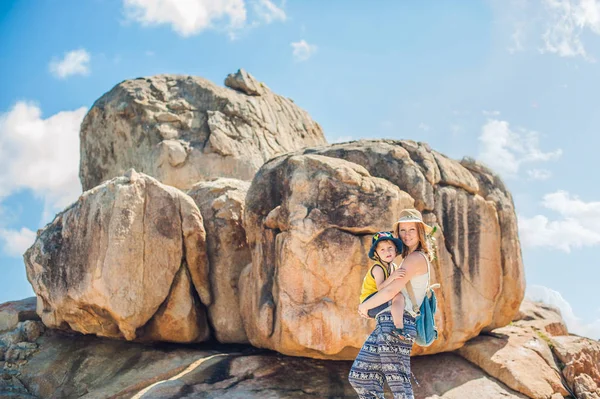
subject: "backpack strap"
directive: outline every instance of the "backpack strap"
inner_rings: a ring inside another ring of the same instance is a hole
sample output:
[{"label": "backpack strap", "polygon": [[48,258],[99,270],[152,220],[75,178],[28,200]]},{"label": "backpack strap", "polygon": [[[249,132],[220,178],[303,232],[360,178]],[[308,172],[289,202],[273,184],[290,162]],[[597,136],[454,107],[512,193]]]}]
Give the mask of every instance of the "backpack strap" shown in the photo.
[{"label": "backpack strap", "polygon": [[406,284],[406,288],[409,294],[414,313],[419,314],[420,310],[419,306],[417,306],[417,303],[412,285],[409,280]]}]

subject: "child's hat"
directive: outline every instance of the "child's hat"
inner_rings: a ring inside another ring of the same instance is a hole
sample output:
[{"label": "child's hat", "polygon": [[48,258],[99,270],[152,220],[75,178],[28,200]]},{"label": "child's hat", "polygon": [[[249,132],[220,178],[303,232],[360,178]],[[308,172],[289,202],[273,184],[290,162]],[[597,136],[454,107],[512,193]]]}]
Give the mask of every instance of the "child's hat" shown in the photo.
[{"label": "child's hat", "polygon": [[368,255],[370,259],[376,260],[375,256],[375,252],[377,244],[382,241],[388,240],[393,242],[397,249],[397,253],[400,254],[403,249],[403,244],[401,240],[393,236],[391,232],[387,231],[383,231],[374,234],[372,238],[372,243]]},{"label": "child's hat", "polygon": [[399,225],[402,223],[406,223],[410,222],[421,223],[423,226],[426,234],[430,235],[434,232],[434,228],[424,223],[421,214],[418,210],[414,209],[405,209],[400,212],[399,220],[393,225],[393,230],[396,236],[399,236]]}]

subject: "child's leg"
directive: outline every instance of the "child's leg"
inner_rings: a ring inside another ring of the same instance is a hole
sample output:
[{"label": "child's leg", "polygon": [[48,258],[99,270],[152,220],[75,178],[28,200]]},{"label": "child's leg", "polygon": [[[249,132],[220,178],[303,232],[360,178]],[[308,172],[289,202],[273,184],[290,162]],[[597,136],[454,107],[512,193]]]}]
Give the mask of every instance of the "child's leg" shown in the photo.
[{"label": "child's leg", "polygon": [[404,327],[403,321],[403,317],[405,305],[405,301],[403,293],[399,293],[392,299],[391,312],[393,319],[394,324],[396,328],[401,329]]}]

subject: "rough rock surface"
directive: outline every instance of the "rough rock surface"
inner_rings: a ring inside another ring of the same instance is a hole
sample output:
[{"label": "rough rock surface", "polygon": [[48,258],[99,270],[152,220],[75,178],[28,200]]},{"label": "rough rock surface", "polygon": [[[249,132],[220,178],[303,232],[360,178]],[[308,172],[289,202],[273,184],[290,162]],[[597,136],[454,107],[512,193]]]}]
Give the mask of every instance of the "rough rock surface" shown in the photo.
[{"label": "rough rock surface", "polygon": [[526,396],[511,389],[491,376],[487,375],[484,371],[458,356],[450,353],[445,353],[432,356],[425,356],[412,359],[412,371],[417,378],[418,385],[413,382],[414,396],[420,398],[469,399],[497,398],[514,399],[526,399]]},{"label": "rough rock surface", "polygon": [[17,301],[13,301],[4,303],[0,305],[0,332],[2,331],[11,330],[16,327],[19,322],[30,320],[38,320],[40,319],[36,312],[36,297],[32,297]]},{"label": "rough rock surface", "polygon": [[321,127],[305,112],[288,99],[275,94],[242,69],[227,78],[226,85],[234,89],[220,87],[201,77],[174,75],[161,75],[124,81],[97,100],[84,119],[80,131],[81,150],[80,177],[85,191],[132,168],[152,176],[164,183],[185,190],[200,181],[218,177],[230,177],[249,181],[263,163],[273,156],[305,147],[326,143]]},{"label": "rough rock surface", "polygon": [[[440,228],[437,237],[438,261],[433,262],[432,282],[440,282],[438,320],[441,337],[428,349],[415,348],[415,353],[433,353],[456,349],[481,331],[508,324],[516,314],[524,293],[524,276],[512,199],[498,178],[484,168],[464,161],[471,169],[432,150],[425,144],[408,141],[361,141],[307,149],[273,159],[263,166],[253,181],[246,199],[245,226],[253,262],[242,274],[240,284],[243,291],[241,307],[247,334],[253,345],[274,349],[286,354],[342,359],[353,358],[372,328],[356,314],[361,281],[368,267],[367,251],[371,234],[382,229],[390,229],[402,208],[414,206],[422,211],[427,222]],[[491,183],[483,178],[495,178]]]},{"label": "rough rock surface", "polygon": [[83,333],[115,338],[194,342],[206,339],[209,334],[204,305],[210,305],[211,301],[205,245],[205,234],[201,214],[191,198],[174,188],[162,184],[150,177],[131,170],[125,176],[116,178],[82,194],[78,201],[61,213],[39,233],[34,244],[24,255],[28,278],[38,298],[37,311],[45,325],[52,328],[66,328]]},{"label": "rough rock surface", "polygon": [[[555,361],[550,344],[552,339],[562,339],[563,337],[550,338],[546,326],[553,325],[560,316],[558,310],[546,305],[524,301],[522,305],[516,321],[507,326],[493,330],[485,335],[481,335],[469,341],[456,352],[514,390],[522,393],[533,399],[546,399],[566,396],[570,393],[564,387],[560,368]],[[564,331],[556,330],[559,334]]]},{"label": "rough rock surface", "polygon": [[514,321],[517,322],[521,326],[529,326],[533,327],[535,331],[539,331],[543,334],[551,336],[560,336],[569,335],[566,325],[563,320],[559,309],[553,306],[538,302],[532,302],[528,300],[524,300],[519,308],[519,312],[516,316]]},{"label": "rough rock surface", "polygon": [[250,183],[239,180],[223,178],[212,181],[198,183],[187,193],[197,204],[203,216],[206,233],[207,250],[210,267],[210,281],[213,298],[212,304],[208,307],[208,313],[215,336],[218,341],[225,343],[233,342],[238,343],[246,343],[247,339],[240,314],[238,281],[242,269],[251,262],[251,255],[246,240],[246,235],[243,226],[243,215],[245,204],[245,199]]},{"label": "rough rock surface", "polygon": [[345,359],[352,359],[374,325],[357,316],[357,309],[360,286],[368,264],[367,253],[371,238],[364,234],[391,226],[399,210],[413,205],[413,199],[388,181],[373,177],[362,166],[343,160],[317,155],[281,156],[265,164],[253,181],[247,195],[244,222],[249,246],[252,252],[252,264],[245,268],[240,278],[241,296],[241,313],[248,338],[253,345],[273,349],[285,354],[314,357]]},{"label": "rough rock surface", "polygon": [[553,351],[564,367],[562,371],[568,385],[578,398],[587,399],[596,399],[600,398],[600,342],[587,338],[575,336],[559,336],[557,337],[552,337]]},{"label": "rough rock surface", "polygon": [[[112,398],[116,399],[277,398],[357,398],[346,378],[352,361],[331,361],[287,356],[243,345],[208,343],[189,345],[158,343],[151,345],[88,336],[56,330],[48,330],[33,342],[22,342],[36,347],[15,363],[0,361],[0,398]],[[519,320],[507,327],[495,330],[475,339],[492,337],[510,340],[511,351],[499,351],[501,356],[512,354],[508,367],[513,379],[528,381],[529,386],[534,386],[536,377],[543,385],[549,383],[545,375],[535,372],[541,363],[537,361],[532,366],[530,353],[533,348],[552,371],[562,368],[568,380],[573,382],[578,398],[593,399],[597,397],[593,387],[598,374],[598,342],[575,336],[543,337],[545,316],[550,316],[549,323],[554,322],[556,314],[548,306],[535,303],[523,303],[520,314],[531,314],[534,318]],[[506,382],[486,373],[487,369],[478,367],[454,353],[412,357],[413,386],[416,399],[462,399],[533,398],[510,388]],[[556,361],[543,349],[524,340],[521,348],[512,337],[530,334],[532,330],[537,331],[544,342],[550,342],[556,356]],[[560,399],[563,395],[557,392],[546,397]],[[503,334],[509,326],[516,333]],[[389,390],[385,397],[392,398]],[[24,322],[16,329],[23,329]]]}]

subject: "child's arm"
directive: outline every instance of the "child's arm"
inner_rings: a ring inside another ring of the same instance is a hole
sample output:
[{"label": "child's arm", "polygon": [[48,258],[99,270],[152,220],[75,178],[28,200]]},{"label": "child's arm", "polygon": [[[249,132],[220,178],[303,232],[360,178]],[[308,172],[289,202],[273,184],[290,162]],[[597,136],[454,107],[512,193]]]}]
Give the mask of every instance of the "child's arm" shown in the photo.
[{"label": "child's arm", "polygon": [[380,284],[377,285],[378,290],[380,290],[384,288],[396,279],[404,277],[406,273],[406,269],[400,268],[396,270],[386,279]]},{"label": "child's arm", "polygon": [[377,287],[378,290],[382,288],[382,284],[386,283],[385,282],[385,275],[383,270],[381,266],[376,265],[376,266],[371,269],[371,272],[373,276],[376,283]]}]

